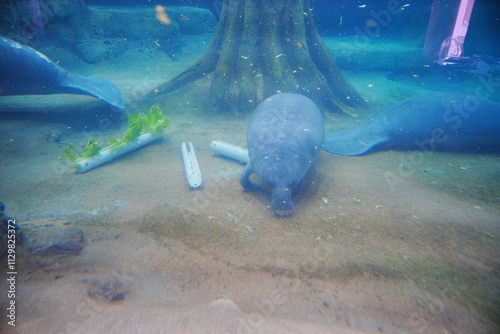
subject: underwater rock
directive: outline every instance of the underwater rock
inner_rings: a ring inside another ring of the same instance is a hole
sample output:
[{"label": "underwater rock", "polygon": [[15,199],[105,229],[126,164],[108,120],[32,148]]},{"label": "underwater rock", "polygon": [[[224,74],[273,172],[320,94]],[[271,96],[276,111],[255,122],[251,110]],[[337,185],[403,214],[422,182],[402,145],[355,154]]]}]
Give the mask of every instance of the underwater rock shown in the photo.
[{"label": "underwater rock", "polygon": [[5,234],[6,235],[5,239],[7,240],[7,235],[12,234],[12,230],[11,232],[8,231],[14,229],[15,231],[16,244],[20,244],[22,240],[22,232],[21,228],[16,222],[15,218],[8,216],[5,212],[6,207],[4,203],[0,201],[0,215],[1,233],[0,238],[4,239],[3,238]]},{"label": "underwater rock", "polygon": [[115,57],[127,50],[127,41],[123,39],[117,38],[112,39],[105,39],[89,41],[78,45],[74,49],[76,54],[81,58],[88,63],[93,64],[105,59],[110,59]]},{"label": "underwater rock", "polygon": [[167,11],[172,18],[178,23],[183,34],[191,34],[195,35],[207,33],[213,33],[217,26],[217,22],[215,17],[212,12],[208,10],[203,8],[199,8],[183,6],[177,6],[173,7],[168,7]]},{"label": "underwater rock", "polygon": [[80,15],[88,10],[87,6],[83,0],[75,0],[71,1],[65,0],[52,0],[46,4],[40,3],[40,8],[43,14],[49,16],[54,16],[58,18],[65,19],[72,16],[76,15]]},{"label": "underwater rock", "polygon": [[126,294],[130,292],[129,290],[126,290],[124,285],[121,281],[116,278],[112,277],[102,277],[104,278],[89,279],[85,279],[81,281],[88,284],[88,290],[87,292],[90,297],[98,301],[112,302],[113,301],[120,301],[124,299]]},{"label": "underwater rock", "polygon": [[25,237],[27,241],[26,247],[35,255],[45,256],[62,255],[60,254],[71,255],[78,255],[83,250],[84,244],[84,233],[79,227],[73,226],[55,226],[53,227],[47,227],[25,230]]},{"label": "underwater rock", "polygon": [[[154,7],[136,8],[115,6],[109,7],[88,6],[81,0],[76,1],[54,0],[49,5],[42,8],[42,13],[47,20],[42,27],[37,27],[30,23],[31,13],[24,6],[12,4],[8,5],[0,3],[0,11],[5,10],[9,19],[6,24],[0,22],[0,34],[35,48],[54,46],[64,48],[76,54],[89,63],[94,63],[106,59],[111,59],[131,49],[143,48],[158,50],[167,54],[171,57],[180,53],[182,47],[186,44],[185,34],[195,35],[215,32],[217,24],[216,18],[211,11],[207,9],[188,7],[169,7],[165,10],[172,18],[172,23],[168,25],[160,23],[155,16]],[[27,26],[31,27],[28,35]]]},{"label": "underwater rock", "polygon": [[13,217],[8,216],[5,212],[6,207],[4,203],[0,201],[0,222],[1,226],[0,239],[0,260],[8,253],[9,248],[9,244],[12,244],[12,240],[15,240],[15,244],[20,244],[23,236],[21,228]]}]

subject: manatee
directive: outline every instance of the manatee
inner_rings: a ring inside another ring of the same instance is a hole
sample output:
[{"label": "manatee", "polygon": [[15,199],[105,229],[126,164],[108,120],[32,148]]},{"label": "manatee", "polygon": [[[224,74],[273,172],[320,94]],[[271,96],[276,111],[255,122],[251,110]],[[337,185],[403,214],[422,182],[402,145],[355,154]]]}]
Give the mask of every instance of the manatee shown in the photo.
[{"label": "manatee", "polygon": [[121,110],[125,108],[125,101],[122,92],[112,83],[105,79],[97,77],[84,77],[69,73],[53,62],[43,54],[32,48],[7,38],[0,36],[0,95],[37,95],[60,94],[75,94],[92,96]]},{"label": "manatee", "polygon": [[[294,206],[292,199],[292,193],[305,177],[313,165],[321,149],[324,137],[324,122],[323,115],[313,101],[302,95],[287,93],[281,93],[272,96],[263,101],[255,110],[250,119],[247,131],[247,142],[249,161],[240,177],[240,183],[246,191],[259,189],[261,186],[270,192],[272,197],[271,208],[277,216],[289,216],[293,214]],[[260,184],[255,182],[248,177],[253,173],[259,176]]]},{"label": "manatee", "polygon": [[360,126],[350,129],[327,133],[323,145],[323,150],[336,154],[350,156],[355,156],[386,149],[435,151],[472,152],[500,152],[500,103],[460,93],[431,93],[411,97],[384,109]]}]

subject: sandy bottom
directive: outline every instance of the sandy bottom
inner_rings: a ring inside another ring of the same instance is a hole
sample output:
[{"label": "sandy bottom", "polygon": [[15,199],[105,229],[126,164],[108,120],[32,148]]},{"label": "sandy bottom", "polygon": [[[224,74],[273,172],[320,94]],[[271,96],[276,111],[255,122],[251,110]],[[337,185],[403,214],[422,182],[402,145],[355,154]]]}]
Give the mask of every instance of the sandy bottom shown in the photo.
[{"label": "sandy bottom", "polygon": [[[85,247],[80,255],[63,257],[42,266],[41,258],[30,256],[23,246],[18,246],[17,271],[17,327],[11,328],[2,315],[0,330],[17,333],[308,333],[492,333],[498,330],[500,224],[500,161],[497,155],[387,151],[360,157],[343,157],[321,152],[310,186],[296,201],[297,211],[293,217],[277,218],[267,207],[269,200],[264,194],[242,192],[238,179],[244,165],[213,155],[209,143],[216,138],[245,147],[246,117],[205,115],[189,88],[158,101],[172,121],[164,139],[84,174],[76,174],[65,160],[56,160],[66,146],[46,139],[53,133],[61,134],[64,143],[83,145],[91,137],[104,140],[121,135],[120,124],[107,131],[77,129],[44,117],[5,117],[0,123],[1,181],[0,198],[7,206],[7,211],[24,229],[47,228],[69,222],[85,232]],[[389,83],[381,73],[347,75],[373,106],[388,104],[412,88],[413,83]],[[203,190],[189,190],[184,177],[180,146],[183,141],[193,142],[204,177]],[[122,301],[107,301],[92,298],[93,282],[115,282],[126,296]],[[328,116],[327,131],[355,125],[368,115],[358,117]],[[134,102],[133,78],[117,82],[129,101]],[[110,80],[124,75],[123,68],[139,74],[141,68],[122,65],[122,72],[101,71]],[[154,87],[157,81],[145,77],[142,88]],[[0,291],[8,290],[4,279]]]}]

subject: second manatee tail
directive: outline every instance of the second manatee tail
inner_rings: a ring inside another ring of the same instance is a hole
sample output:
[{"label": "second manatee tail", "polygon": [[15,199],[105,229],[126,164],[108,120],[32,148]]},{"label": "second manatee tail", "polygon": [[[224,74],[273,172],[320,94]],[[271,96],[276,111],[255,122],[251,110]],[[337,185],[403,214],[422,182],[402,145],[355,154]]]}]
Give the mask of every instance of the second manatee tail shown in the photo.
[{"label": "second manatee tail", "polygon": [[85,77],[69,74],[67,74],[61,78],[54,90],[58,93],[63,93],[83,95],[89,95],[109,104],[121,110],[125,109],[125,100],[122,93],[118,87],[108,80],[98,77]]},{"label": "second manatee tail", "polygon": [[354,156],[361,155],[369,151],[378,144],[388,141],[388,136],[382,133],[374,133],[369,131],[370,129],[365,126],[360,126],[350,129],[327,133],[322,147],[325,151],[336,154],[348,156]]}]

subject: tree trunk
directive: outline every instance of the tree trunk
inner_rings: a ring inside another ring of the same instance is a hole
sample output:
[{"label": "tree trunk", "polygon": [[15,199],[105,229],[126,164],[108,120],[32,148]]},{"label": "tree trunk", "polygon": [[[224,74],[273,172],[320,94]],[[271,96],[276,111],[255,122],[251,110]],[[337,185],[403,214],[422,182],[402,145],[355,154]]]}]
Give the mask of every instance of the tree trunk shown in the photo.
[{"label": "tree trunk", "polygon": [[366,105],[364,101],[347,81],[337,67],[333,58],[319,35],[309,7],[309,0],[224,0],[219,24],[211,43],[202,57],[191,67],[173,79],[158,87],[145,96],[146,100],[165,94],[195,81],[205,90],[216,112],[234,111],[240,113],[251,112],[264,99],[278,92],[298,93],[310,97],[321,109],[336,112],[349,108],[360,108]]}]

